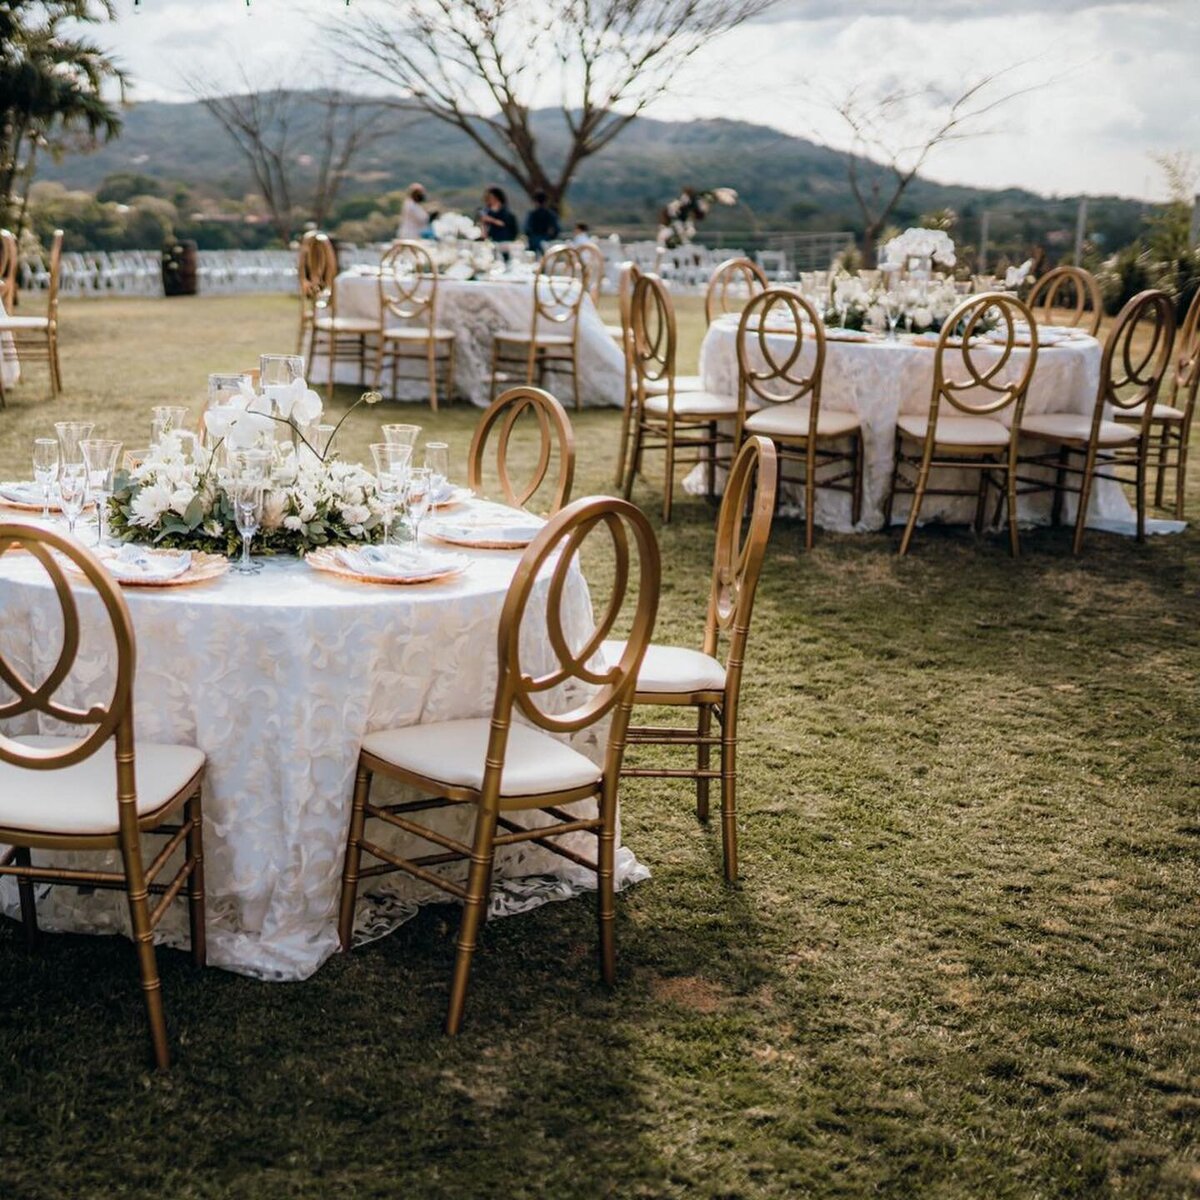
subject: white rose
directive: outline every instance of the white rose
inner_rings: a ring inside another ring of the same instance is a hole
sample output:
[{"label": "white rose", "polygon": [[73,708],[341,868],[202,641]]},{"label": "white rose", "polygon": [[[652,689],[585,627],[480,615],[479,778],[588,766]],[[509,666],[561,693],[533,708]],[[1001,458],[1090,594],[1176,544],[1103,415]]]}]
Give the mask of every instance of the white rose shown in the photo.
[{"label": "white rose", "polygon": [[186,484],[177,488],[170,497],[170,509],[182,517],[196,494],[193,487]]},{"label": "white rose", "polygon": [[295,515],[288,515],[283,520],[283,527],[290,531],[297,532],[301,531],[303,527],[303,523],[300,517]]}]

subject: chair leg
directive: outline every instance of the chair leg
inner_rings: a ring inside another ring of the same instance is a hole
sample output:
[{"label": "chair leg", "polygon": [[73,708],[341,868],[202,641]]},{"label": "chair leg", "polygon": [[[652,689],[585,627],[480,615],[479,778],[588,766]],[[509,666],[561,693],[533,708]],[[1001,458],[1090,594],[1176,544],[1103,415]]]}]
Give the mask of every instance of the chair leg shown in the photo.
[{"label": "chair leg", "polygon": [[730,714],[724,712],[722,726],[721,757],[721,811],[723,856],[725,880],[730,883],[736,882],[739,871],[736,817],[736,725]]},{"label": "chair leg", "polygon": [[194,865],[188,880],[189,919],[193,960],[197,967],[204,967],[206,963],[206,934],[202,814],[202,799],[199,791],[185,805],[185,818],[193,824],[187,836],[187,853]]},{"label": "chair leg", "polygon": [[456,1035],[461,1026],[471,963],[481,922],[488,903],[493,862],[496,815],[480,807],[477,812],[477,824],[468,877],[467,890],[457,943],[457,950],[445,1028],[447,1035]]},{"label": "chair leg", "polygon": [[1081,552],[1093,484],[1097,453],[1094,445],[1089,445],[1086,455],[1084,469],[1081,479],[1079,494],[1079,505],[1076,518],[1072,552],[1077,555]]},{"label": "chair leg", "polygon": [[854,435],[854,477],[852,483],[852,525],[857,527],[861,519],[863,495],[863,480],[865,467],[864,460],[864,447],[861,435]]},{"label": "chair leg", "polygon": [[624,487],[625,473],[629,449],[631,417],[631,410],[630,399],[627,392],[626,400],[622,415],[615,479],[615,486],[619,488]]},{"label": "chair leg", "polygon": [[1170,425],[1163,421],[1159,440],[1154,503],[1156,508],[1161,509],[1164,505],[1165,478],[1167,469],[1170,441]]},{"label": "chair leg", "polygon": [[579,382],[578,351],[578,334],[576,333],[572,346],[571,366],[574,406],[576,411],[580,411],[582,406]]},{"label": "chair leg", "polygon": [[673,420],[668,420],[665,454],[664,492],[662,511],[662,520],[665,525],[670,522],[672,509],[675,467],[675,428]]},{"label": "chair leg", "polygon": [[644,444],[644,429],[641,420],[635,416],[634,421],[633,443],[627,475],[624,480],[623,495],[627,501],[631,498],[634,481],[641,469]]},{"label": "chair leg", "polygon": [[910,511],[899,549],[899,554],[903,556],[907,554],[916,526],[924,493],[926,489],[930,472],[930,463],[927,457],[922,462],[914,490]]},{"label": "chair leg", "polygon": [[148,895],[143,864],[127,847],[124,854],[127,893],[133,938],[137,955],[141,984],[147,1011],[155,1062],[158,1069],[166,1069],[170,1064],[170,1058],[161,989],[149,912]]},{"label": "chair leg", "polygon": [[1013,558],[1019,557],[1020,549],[1019,543],[1017,483],[1015,462],[1010,462],[1006,471],[1005,485],[1007,496],[1008,519],[1010,538],[1010,548]]},{"label": "chair leg", "polygon": [[1066,444],[1060,446],[1058,453],[1058,463],[1056,467],[1054,489],[1051,514],[1051,527],[1057,527],[1061,522],[1064,494],[1066,468],[1068,464],[1070,451]]},{"label": "chair leg", "polygon": [[1188,452],[1188,430],[1181,428],[1180,439],[1177,451],[1175,470],[1176,474],[1176,492],[1174,510],[1174,516],[1176,520],[1182,520],[1184,516],[1184,507],[1186,472]]},{"label": "chair leg", "polygon": [[365,808],[370,796],[372,773],[360,764],[356,776],[343,872],[342,891],[339,913],[339,937],[343,953],[351,950],[359,871],[361,860],[361,841],[365,824]]},{"label": "chair leg", "polygon": [[456,345],[454,341],[450,341],[449,346],[446,388],[446,400],[447,404],[452,404],[454,400],[455,367],[456,355]]},{"label": "chair leg", "polygon": [[602,824],[598,836],[597,861],[597,895],[601,976],[604,983],[611,987],[616,981],[615,938],[615,874],[614,869],[617,796],[617,779],[606,779],[599,803]]},{"label": "chair leg", "polygon": [[709,444],[707,448],[706,459],[706,499],[711,503],[716,497],[716,468],[718,423],[714,422],[706,427]]},{"label": "chair leg", "polygon": [[56,399],[63,389],[61,367],[58,351],[57,335],[50,339],[48,347],[51,362],[52,396]]},{"label": "chair leg", "polygon": [[981,469],[979,473],[979,479],[976,508],[974,523],[974,530],[977,536],[983,533],[987,497],[988,473],[986,469]]},{"label": "chair leg", "polygon": [[1136,539],[1140,543],[1145,541],[1145,534],[1147,499],[1146,493],[1148,481],[1147,476],[1148,440],[1144,437],[1139,446],[1136,468],[1136,480],[1137,498],[1136,509],[1137,530]]},{"label": "chair leg", "polygon": [[434,342],[430,341],[427,346],[426,360],[431,411],[437,413],[438,407],[436,347]]},{"label": "chair leg", "polygon": [[813,549],[815,538],[816,446],[812,439],[806,449],[805,474],[805,547],[809,552]]},{"label": "chair leg", "polygon": [[[696,808],[697,818],[702,822],[707,822],[709,818],[710,798],[710,780],[706,778],[696,778]],[[697,733],[700,738],[707,738],[711,735],[712,707],[707,704],[700,704],[698,708]],[[698,770],[705,772],[710,769],[711,757],[711,746],[702,742],[697,748],[697,764]]]},{"label": "chair leg", "polygon": [[[32,950],[37,946],[38,932],[35,894],[33,881],[27,878],[18,878],[18,888],[21,916],[28,948]],[[17,866],[32,867],[30,849],[18,846],[15,851],[14,861]]]}]

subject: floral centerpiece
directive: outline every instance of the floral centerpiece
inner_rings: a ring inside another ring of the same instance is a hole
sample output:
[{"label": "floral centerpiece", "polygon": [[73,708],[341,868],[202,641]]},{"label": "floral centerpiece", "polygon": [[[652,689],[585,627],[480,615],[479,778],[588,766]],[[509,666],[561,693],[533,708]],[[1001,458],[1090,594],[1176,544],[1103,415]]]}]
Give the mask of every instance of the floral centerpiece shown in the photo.
[{"label": "floral centerpiece", "polygon": [[934,263],[947,268],[953,268],[956,263],[955,246],[948,233],[943,230],[911,227],[885,244],[880,261],[885,270],[906,268],[912,259],[916,259],[923,264]]},{"label": "floral centerpiece", "polygon": [[[231,403],[208,411],[204,422],[214,445],[206,448],[177,432],[168,432],[138,467],[118,473],[110,505],[110,530],[118,540],[233,555],[240,543],[229,493],[238,452],[271,446],[275,459],[264,482],[262,527],[255,541],[260,552],[302,555],[317,547],[381,540],[383,532],[383,508],[376,499],[374,477],[362,466],[338,461],[329,450],[341,425],[357,406],[378,402],[378,393],[366,392],[339,422],[324,453],[318,453],[305,438],[300,421],[320,418],[320,398],[299,381],[264,397],[246,390]],[[289,426],[301,449],[282,456],[273,437],[280,425]]]},{"label": "floral centerpiece", "polygon": [[431,222],[431,228],[434,238],[438,241],[479,241],[483,236],[482,230],[474,220],[462,213],[452,211],[441,214]]},{"label": "floral centerpiece", "polygon": [[689,187],[684,189],[679,197],[668,202],[660,212],[657,242],[668,250],[688,245],[693,241],[696,231],[695,224],[706,217],[710,205],[714,203],[725,206],[735,206],[738,202],[738,193],[734,188],[722,187],[701,191]]}]

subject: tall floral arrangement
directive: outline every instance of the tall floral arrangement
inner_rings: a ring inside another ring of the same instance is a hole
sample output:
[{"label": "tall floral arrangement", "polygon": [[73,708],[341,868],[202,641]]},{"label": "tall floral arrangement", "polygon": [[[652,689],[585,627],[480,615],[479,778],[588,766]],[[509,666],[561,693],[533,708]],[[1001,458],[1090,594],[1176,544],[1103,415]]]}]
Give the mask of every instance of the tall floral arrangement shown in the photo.
[{"label": "tall floral arrangement", "polygon": [[957,262],[954,242],[946,230],[918,228],[913,227],[884,244],[880,262],[886,268],[903,268],[914,258],[924,260],[952,269]]},{"label": "tall floral arrangement", "polygon": [[684,189],[679,197],[668,202],[660,212],[660,225],[657,240],[664,248],[671,249],[690,244],[694,239],[696,231],[695,225],[707,216],[711,203],[732,207],[738,203],[738,193],[734,188],[722,187],[701,191],[689,187]]}]

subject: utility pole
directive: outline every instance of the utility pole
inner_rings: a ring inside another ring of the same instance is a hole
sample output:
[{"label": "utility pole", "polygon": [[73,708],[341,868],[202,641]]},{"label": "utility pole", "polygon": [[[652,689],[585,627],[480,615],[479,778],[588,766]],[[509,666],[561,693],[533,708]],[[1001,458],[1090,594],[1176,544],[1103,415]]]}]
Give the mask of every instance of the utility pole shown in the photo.
[{"label": "utility pole", "polygon": [[1200,244],[1200,193],[1197,193],[1194,197],[1190,228],[1190,245],[1194,247]]},{"label": "utility pole", "polygon": [[1075,236],[1074,265],[1078,267],[1082,265],[1083,249],[1083,244],[1085,236],[1088,204],[1086,196],[1081,196],[1079,201]]},{"label": "utility pole", "polygon": [[980,242],[978,269],[977,273],[981,275],[987,275],[987,260],[989,248],[989,221],[990,215],[989,210],[985,209],[981,213]]}]

